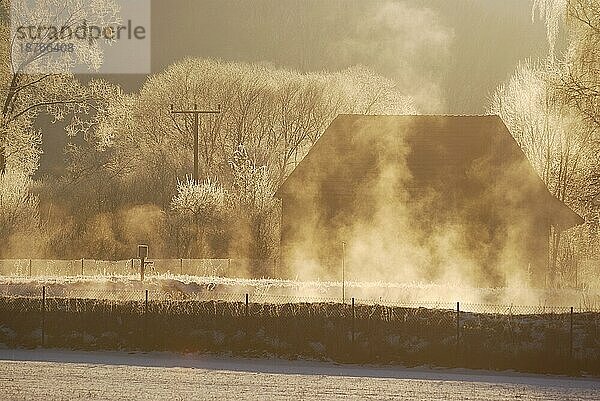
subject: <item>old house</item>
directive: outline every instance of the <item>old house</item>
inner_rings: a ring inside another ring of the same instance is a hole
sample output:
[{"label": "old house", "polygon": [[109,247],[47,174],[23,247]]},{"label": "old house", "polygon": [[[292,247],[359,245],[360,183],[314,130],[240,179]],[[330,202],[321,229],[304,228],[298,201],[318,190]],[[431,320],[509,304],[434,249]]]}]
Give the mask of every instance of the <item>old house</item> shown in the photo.
[{"label": "old house", "polygon": [[338,271],[341,263],[343,241],[351,249],[360,249],[367,255],[359,260],[366,271],[371,268],[368,260],[393,272],[408,262],[425,271],[433,278],[453,259],[477,267],[478,279],[493,285],[504,282],[503,270],[509,267],[527,270],[533,280],[542,280],[546,271],[549,255],[549,233],[552,225],[561,231],[583,222],[580,216],[550,194],[498,116],[382,116],[340,115],[335,120],[277,191],[276,195],[282,202],[282,266],[301,265],[304,260],[313,260],[330,271]]}]

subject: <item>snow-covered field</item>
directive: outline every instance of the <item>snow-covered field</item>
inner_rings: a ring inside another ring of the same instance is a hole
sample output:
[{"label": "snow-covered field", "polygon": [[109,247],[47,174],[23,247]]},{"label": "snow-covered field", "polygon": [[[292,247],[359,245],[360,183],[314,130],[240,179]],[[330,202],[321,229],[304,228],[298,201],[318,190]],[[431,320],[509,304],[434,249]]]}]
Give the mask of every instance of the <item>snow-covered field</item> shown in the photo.
[{"label": "snow-covered field", "polygon": [[[170,298],[180,298],[193,297],[200,299],[223,299],[237,301],[243,301],[247,292],[250,296],[251,302],[272,303],[309,301],[324,302],[339,302],[342,297],[342,283],[338,282],[263,279],[249,279],[176,275],[157,275],[149,277],[142,283],[137,276],[114,276],[38,277],[0,277],[0,294],[4,293],[41,294],[41,287],[46,286],[47,296],[70,296],[102,299],[127,296],[128,300],[142,297],[147,288],[150,292],[150,296],[158,297],[166,294]],[[354,282],[350,281],[345,283],[346,301],[353,297],[360,302],[375,302],[383,304],[446,307],[453,308],[457,300],[464,304],[477,304],[515,306],[522,305],[540,307],[573,307],[584,310],[600,310],[600,293],[590,291],[560,290],[545,290],[522,287],[508,288],[471,288],[458,284],[396,283],[374,282]]]},{"label": "snow-covered field", "polygon": [[222,400],[232,399],[261,400],[317,399],[323,401],[338,399],[363,400],[484,400],[489,401],[522,399],[527,400],[600,400],[600,380],[478,371],[417,368],[366,367],[350,365],[340,366],[328,363],[297,361],[238,359],[164,353],[134,354],[115,352],[76,352],[57,350],[0,350],[0,392],[3,400]]}]

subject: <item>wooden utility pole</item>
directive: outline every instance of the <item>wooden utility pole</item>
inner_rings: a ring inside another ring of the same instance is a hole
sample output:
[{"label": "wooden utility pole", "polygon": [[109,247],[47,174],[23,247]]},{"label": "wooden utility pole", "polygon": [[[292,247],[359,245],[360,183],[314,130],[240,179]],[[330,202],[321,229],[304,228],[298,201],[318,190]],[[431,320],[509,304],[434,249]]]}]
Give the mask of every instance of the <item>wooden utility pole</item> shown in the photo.
[{"label": "wooden utility pole", "polygon": [[[196,103],[193,110],[174,110],[174,107],[171,103],[170,109],[171,115],[182,114],[189,114],[193,115],[194,119],[194,164],[193,179],[196,184],[199,179],[199,137],[200,121],[199,116],[202,114],[217,114],[221,113],[221,107],[219,104],[218,110],[199,110]],[[176,127],[181,131],[178,126]]]}]

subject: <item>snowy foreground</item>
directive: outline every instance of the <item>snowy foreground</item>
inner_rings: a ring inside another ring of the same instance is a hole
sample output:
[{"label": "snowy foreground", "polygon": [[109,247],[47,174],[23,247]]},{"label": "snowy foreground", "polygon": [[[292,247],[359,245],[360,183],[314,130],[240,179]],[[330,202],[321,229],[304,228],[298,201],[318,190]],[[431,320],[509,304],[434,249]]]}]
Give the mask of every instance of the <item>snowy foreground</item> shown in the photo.
[{"label": "snowy foreground", "polygon": [[338,399],[373,400],[397,399],[410,400],[515,400],[600,400],[600,380],[451,369],[437,370],[421,368],[408,369],[350,366],[341,366],[329,363],[297,361],[238,359],[196,355],[180,355],[168,353],[77,352],[58,350],[5,350],[0,350],[0,392],[3,400],[138,400],[246,399],[251,400],[317,399],[321,401]]}]

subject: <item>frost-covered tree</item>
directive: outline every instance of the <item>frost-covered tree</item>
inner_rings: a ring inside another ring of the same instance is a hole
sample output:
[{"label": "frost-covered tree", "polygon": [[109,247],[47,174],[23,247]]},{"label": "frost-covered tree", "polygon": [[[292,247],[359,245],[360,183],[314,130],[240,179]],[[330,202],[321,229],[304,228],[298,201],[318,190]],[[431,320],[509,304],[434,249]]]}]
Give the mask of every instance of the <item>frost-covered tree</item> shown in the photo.
[{"label": "frost-covered tree", "polygon": [[253,259],[266,259],[273,258],[277,247],[279,228],[279,210],[278,205],[273,196],[275,189],[268,175],[268,169],[266,165],[257,165],[256,160],[251,157],[244,146],[240,145],[229,162],[232,170],[232,198],[235,209],[235,218],[238,223],[237,237],[241,244],[241,251]]},{"label": "frost-covered tree", "polygon": [[[563,107],[554,87],[551,83],[557,71],[553,65],[527,62],[518,66],[517,70],[510,80],[499,87],[493,96],[490,112],[500,116],[540,177],[553,195],[580,212],[585,211],[586,205],[582,200],[593,168],[593,130],[589,129],[570,109]],[[557,267],[562,228],[556,226],[551,233],[551,244],[550,275],[554,276]]]},{"label": "frost-covered tree", "polygon": [[[113,0],[45,0],[33,2],[16,1],[11,5],[10,0],[2,0],[0,7],[0,55],[0,106],[2,110],[0,117],[0,172],[6,169],[17,170],[29,176],[38,166],[40,134],[35,127],[35,121],[40,113],[46,113],[56,121],[61,120],[70,115],[92,114],[97,99],[102,97],[101,87],[95,86],[86,87],[75,80],[69,69],[76,63],[82,63],[93,69],[98,68],[102,61],[102,54],[96,40],[78,40],[73,52],[50,52],[48,47],[65,40],[45,31],[36,36],[35,42],[40,50],[26,51],[22,50],[16,34],[11,37],[10,20],[13,26],[75,28],[84,21],[90,25],[107,26],[118,21],[118,7]],[[84,124],[81,119],[75,118],[69,126],[69,131],[73,133],[96,121]]]},{"label": "frost-covered tree", "polygon": [[0,243],[0,258],[8,256],[12,254],[30,254],[30,248],[34,246],[31,242],[35,241],[37,228],[39,223],[38,204],[38,198],[30,192],[32,182],[30,178],[17,173],[3,172],[0,175],[0,237],[3,239]]},{"label": "frost-covered tree", "polygon": [[[35,219],[28,219],[23,216],[37,216],[38,199],[23,192],[32,188],[31,177],[38,167],[42,134],[36,126],[37,118],[43,114],[51,117],[53,122],[66,120],[67,132],[72,135],[86,134],[99,123],[109,97],[113,94],[112,87],[96,81],[84,86],[69,73],[69,68],[75,63],[80,63],[94,69],[102,62],[102,54],[95,40],[78,41],[74,51],[62,53],[47,51],[60,40],[48,30],[36,35],[34,42],[38,49],[24,50],[14,29],[20,26],[42,28],[50,26],[72,28],[84,21],[89,24],[106,26],[118,20],[118,8],[114,0],[43,0],[35,2],[0,0],[0,170],[4,192],[10,187],[16,191],[11,204],[2,203],[0,212],[6,221],[24,220],[22,224],[6,224],[11,229],[1,230],[1,240],[6,243],[12,241],[16,235],[27,236]],[[14,202],[23,202],[20,207],[15,206]],[[13,32],[8,24],[12,22]]]},{"label": "frost-covered tree", "polygon": [[600,81],[600,0],[535,0],[534,5],[534,11],[538,10],[548,27],[548,42],[553,49],[561,27],[564,27],[568,40],[568,46],[563,58],[556,60],[557,66],[560,70],[552,83],[565,104],[571,106],[580,113],[580,117],[597,130],[600,129],[600,95],[598,88]]},{"label": "frost-covered tree", "polygon": [[[593,238],[598,223],[598,206],[592,201],[600,192],[600,96],[598,92],[600,85],[600,0],[535,0],[533,4],[533,17],[540,16],[546,23],[550,52],[548,59],[541,63],[525,63],[519,66],[511,79],[498,88],[492,99],[491,112],[500,115],[540,176],[554,195],[584,216],[589,227],[572,229],[561,239],[560,230],[554,230],[551,237],[552,256],[549,263],[551,280],[557,280],[557,271],[575,278],[577,261],[575,256],[586,258],[598,252],[591,249],[600,249],[598,238]],[[555,45],[562,28],[568,36],[568,46],[564,55],[556,55]]]},{"label": "frost-covered tree", "polygon": [[564,18],[567,7],[567,2],[570,0],[533,0],[532,17],[534,21],[537,16],[545,22],[547,32],[547,36],[550,47],[550,57],[554,59],[555,53],[555,49],[560,29],[564,22]]},{"label": "frost-covered tree", "polygon": [[204,256],[210,256],[205,254],[205,241],[208,230],[218,230],[224,224],[229,205],[227,192],[214,180],[207,179],[199,184],[189,177],[186,181],[178,182],[177,191],[171,202],[171,210],[177,214],[181,225],[176,229],[180,231],[176,235],[186,234],[178,239],[185,243],[185,252],[189,256],[194,253]]},{"label": "frost-covered tree", "polygon": [[279,184],[304,156],[336,116],[341,113],[412,114],[417,112],[410,98],[403,95],[401,90],[389,81],[364,68],[356,68],[335,73],[301,73],[264,64],[237,63],[206,59],[186,59],[170,66],[163,72],[151,77],[136,96],[126,105],[127,111],[115,112],[122,117],[122,124],[116,124],[115,146],[122,159],[126,160],[139,177],[153,174],[152,178],[161,182],[165,191],[160,194],[162,204],[168,204],[176,178],[191,171],[194,129],[192,116],[171,115],[171,104],[176,110],[187,109],[197,104],[199,108],[214,109],[221,105],[221,114],[202,117],[200,132],[200,175],[204,178],[217,175],[224,184],[229,178],[228,159],[242,142],[258,163],[268,165],[270,178]]},{"label": "frost-covered tree", "polygon": [[513,76],[505,83],[500,86],[493,95],[490,112],[499,115],[523,150],[534,168],[552,193],[560,200],[568,203],[578,210],[582,208],[579,197],[581,193],[581,181],[587,179],[591,168],[590,163],[593,157],[593,130],[587,129],[578,118],[562,106],[554,88],[550,83],[557,71],[549,65],[527,62],[519,65]]},{"label": "frost-covered tree", "polygon": [[[106,222],[108,236],[118,242],[128,229],[120,218],[110,218],[130,208],[143,205],[164,211],[164,256],[273,258],[276,254],[279,206],[271,199],[275,189],[301,160],[339,113],[413,114],[417,112],[411,98],[403,96],[401,88],[365,68],[359,67],[337,72],[303,73],[266,64],[254,64],[205,59],[185,59],[148,78],[139,92],[127,95],[103,82],[93,82],[104,95],[96,108],[96,120],[90,125],[83,121],[76,131],[86,133],[67,149],[67,173],[57,179],[48,179],[43,183],[42,202],[52,203],[53,220],[60,221],[66,213],[73,222],[66,234],[60,229],[56,247],[61,250],[81,243],[81,233],[99,219]],[[221,108],[221,114],[201,117],[199,148],[201,181],[197,186],[184,178],[192,172],[194,125],[191,116],[171,113],[171,106],[177,110],[193,108],[194,104],[203,109]],[[196,209],[192,200],[206,200],[204,194],[215,185],[226,191],[227,207],[214,215],[220,222],[212,224],[201,209]],[[109,249],[122,250],[123,246],[113,246]],[[112,257],[131,257],[120,253]]]},{"label": "frost-covered tree", "polygon": [[270,208],[273,198],[274,188],[269,179],[267,167],[266,165],[259,166],[254,159],[250,157],[244,145],[240,145],[233,155],[232,159],[229,163],[231,167],[233,176],[232,183],[232,193],[237,204],[251,213],[260,213],[266,209]]},{"label": "frost-covered tree", "polygon": [[171,204],[171,209],[184,215],[192,216],[196,219],[200,220],[208,225],[217,221],[226,208],[227,202],[227,192],[219,185],[214,181],[208,179],[200,183],[196,183],[189,177],[186,181],[178,183],[177,189],[177,193],[174,197]]}]

